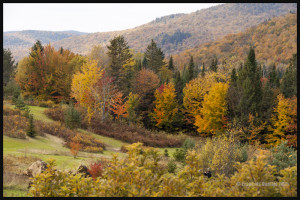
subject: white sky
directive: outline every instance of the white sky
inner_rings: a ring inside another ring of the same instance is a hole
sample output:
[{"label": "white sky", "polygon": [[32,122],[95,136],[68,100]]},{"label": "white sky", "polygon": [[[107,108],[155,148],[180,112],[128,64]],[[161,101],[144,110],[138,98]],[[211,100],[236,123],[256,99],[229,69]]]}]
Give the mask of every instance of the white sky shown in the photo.
[{"label": "white sky", "polygon": [[188,13],[213,6],[218,5],[219,4],[207,3],[139,3],[84,3],[34,3],[3,3],[3,31],[40,30],[54,31],[75,30],[83,32],[101,32],[121,30],[132,28],[149,22],[159,17],[172,14],[181,13]]}]

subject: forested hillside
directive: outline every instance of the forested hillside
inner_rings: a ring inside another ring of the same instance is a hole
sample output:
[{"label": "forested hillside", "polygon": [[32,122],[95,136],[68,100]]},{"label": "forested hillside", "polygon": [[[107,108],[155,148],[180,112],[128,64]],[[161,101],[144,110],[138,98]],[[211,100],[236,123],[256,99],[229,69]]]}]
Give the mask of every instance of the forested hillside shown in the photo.
[{"label": "forested hillside", "polygon": [[29,30],[26,30],[22,31],[16,31],[4,32],[3,40],[3,44],[4,48],[10,48],[16,60],[18,60],[22,58],[27,54],[28,54],[30,47],[37,41],[35,40],[40,40],[41,42],[46,44],[52,42],[64,39],[65,38],[71,37],[73,36],[86,34],[86,33],[75,31],[45,31]]},{"label": "forested hillside", "polygon": [[[259,24],[266,20],[271,19],[276,16],[284,15],[290,11],[296,12],[296,4],[272,3],[263,4],[259,3],[241,4],[229,3],[231,4],[224,4],[201,10],[188,14],[175,14],[158,18],[149,23],[130,29],[119,31],[94,33],[65,38],[52,43],[56,50],[62,46],[76,53],[87,54],[91,49],[93,45],[100,45],[104,46],[108,45],[110,39],[118,35],[123,35],[130,47],[136,51],[144,52],[148,43],[152,38],[160,46],[166,55],[174,54],[199,45],[208,42],[217,40],[228,34],[241,32],[248,28]],[[26,52],[29,52],[28,46],[24,46],[27,41],[20,41],[19,38],[11,38],[12,41],[24,43],[23,46],[9,46],[5,41],[5,48],[10,48],[17,59],[26,56]],[[40,40],[44,43],[49,43],[41,38],[35,38]],[[6,34],[3,39],[6,40]],[[96,21],[94,26],[97,26]]]},{"label": "forested hillside", "polygon": [[287,64],[289,59],[291,59],[292,55],[297,52],[297,14],[288,13],[287,15],[274,18],[271,20],[267,20],[258,26],[252,27],[243,32],[235,34],[230,34],[217,41],[207,43],[200,45],[196,48],[188,49],[179,54],[173,56],[174,61],[181,70],[189,62],[190,56],[193,56],[195,62],[201,68],[204,62],[205,67],[211,65],[213,59],[217,57],[220,64],[227,62],[232,64],[238,65],[240,61],[245,60],[249,46],[255,47],[257,61],[268,66],[273,63],[277,64]]}]

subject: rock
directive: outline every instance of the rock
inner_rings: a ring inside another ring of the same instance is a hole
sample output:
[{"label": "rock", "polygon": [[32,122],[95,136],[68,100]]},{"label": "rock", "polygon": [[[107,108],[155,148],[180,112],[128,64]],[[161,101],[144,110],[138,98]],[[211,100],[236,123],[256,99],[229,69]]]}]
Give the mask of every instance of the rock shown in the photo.
[{"label": "rock", "polygon": [[24,173],[24,175],[31,177],[35,177],[37,175],[41,173],[45,170],[47,169],[47,164],[43,161],[37,161],[32,164],[31,165]]},{"label": "rock", "polygon": [[84,177],[91,176],[89,172],[88,173],[88,169],[87,166],[84,165],[80,165],[78,169],[76,174],[81,173],[82,173],[86,176]]}]

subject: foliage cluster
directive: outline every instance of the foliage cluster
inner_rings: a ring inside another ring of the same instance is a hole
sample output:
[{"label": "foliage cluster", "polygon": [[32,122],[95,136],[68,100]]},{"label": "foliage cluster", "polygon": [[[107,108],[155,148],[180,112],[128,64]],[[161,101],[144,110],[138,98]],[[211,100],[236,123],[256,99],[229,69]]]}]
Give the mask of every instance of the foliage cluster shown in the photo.
[{"label": "foliage cluster", "polygon": [[236,196],[255,196],[259,197],[270,196],[274,197],[297,196],[296,184],[297,182],[297,172],[296,167],[289,167],[277,172],[275,165],[267,165],[266,158],[261,151],[257,158],[243,163],[236,162],[235,167],[235,172],[230,178],[222,174],[215,174],[210,178],[203,176],[202,172],[203,160],[199,158],[202,155],[193,150],[188,150],[186,158],[186,165],[174,173],[169,173],[167,168],[163,167],[158,149],[147,147],[142,147],[140,142],[127,146],[128,150],[126,157],[118,158],[115,156],[109,161],[109,165],[103,170],[102,175],[96,178],[89,177],[85,177],[80,174],[76,175],[54,169],[55,161],[48,161],[48,169],[44,172],[32,179],[33,184],[29,191],[29,196],[52,196],[74,196],[83,197],[94,196],[117,197],[124,197],[159,196],[163,197],[170,196],[176,196],[180,197],[187,196],[203,197]]}]

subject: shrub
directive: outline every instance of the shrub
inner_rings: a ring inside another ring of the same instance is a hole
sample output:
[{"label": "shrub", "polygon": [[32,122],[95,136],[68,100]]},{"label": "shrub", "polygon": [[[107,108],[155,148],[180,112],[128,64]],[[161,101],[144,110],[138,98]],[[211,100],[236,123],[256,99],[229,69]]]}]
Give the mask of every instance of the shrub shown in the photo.
[{"label": "shrub", "polygon": [[43,107],[49,108],[53,108],[55,104],[53,101],[49,100],[45,101],[40,101],[38,102],[38,106]]},{"label": "shrub", "polygon": [[103,153],[103,148],[101,147],[89,146],[87,146],[83,148],[83,151],[95,153]]},{"label": "shrub", "polygon": [[168,165],[168,172],[171,173],[175,173],[176,168],[177,168],[176,164],[174,160],[171,160],[169,161],[167,167]]},{"label": "shrub", "polygon": [[81,120],[80,118],[80,114],[74,107],[72,103],[64,113],[64,121],[67,127],[71,129],[72,129],[80,127]]},{"label": "shrub", "polygon": [[245,145],[241,148],[240,157],[240,162],[244,162],[247,161],[248,157],[247,149],[247,145]]},{"label": "shrub", "polygon": [[185,138],[187,139],[183,142],[182,148],[186,151],[189,149],[193,149],[195,147],[195,143],[193,139],[189,138]]},{"label": "shrub", "polygon": [[13,109],[5,105],[3,105],[3,116],[19,115],[21,115],[21,111],[17,109]]},{"label": "shrub", "polygon": [[22,139],[26,139],[26,130],[28,126],[28,119],[20,115],[4,115],[3,118],[3,134],[10,137]]},{"label": "shrub", "polygon": [[95,179],[98,177],[101,177],[103,173],[103,167],[101,163],[95,162],[97,163],[90,164],[88,171],[94,180]]},{"label": "shrub", "polygon": [[287,144],[287,141],[281,143],[277,146],[270,149],[271,153],[271,154],[268,159],[270,164],[273,165],[275,165],[278,171],[286,168],[296,166],[297,162],[297,151],[291,147],[290,148]]},{"label": "shrub", "polygon": [[71,149],[70,149],[72,154],[74,157],[75,159],[79,151],[82,147],[82,145],[80,143],[76,142],[70,142],[70,145]]},{"label": "shrub", "polygon": [[13,97],[14,95],[19,96],[20,94],[20,88],[17,83],[13,80],[12,80],[8,82],[6,86],[3,86],[3,97],[7,98],[8,97]]},{"label": "shrub", "polygon": [[60,107],[56,108],[50,108],[45,110],[44,113],[46,116],[56,121],[64,122],[64,110]]},{"label": "shrub", "polygon": [[183,162],[184,162],[186,154],[186,151],[184,149],[180,148],[181,149],[176,149],[173,155],[173,157],[174,157],[176,161]]},{"label": "shrub", "polygon": [[133,126],[122,124],[115,124],[109,121],[102,122],[101,118],[97,116],[93,116],[90,126],[93,132],[97,134],[115,138],[128,143],[142,142],[145,146],[160,147],[181,147],[186,136],[181,136],[169,135],[165,133],[161,132],[157,133],[147,130],[144,128]]},{"label": "shrub", "polygon": [[280,170],[280,175],[282,175],[282,177],[279,177],[279,183],[284,183],[283,185],[279,184],[279,190],[281,195],[285,197],[296,197],[297,195],[297,166],[293,166],[295,167],[289,167],[282,170]]},{"label": "shrub", "polygon": [[26,106],[24,102],[24,100],[20,94],[15,102],[15,107],[20,110],[24,110]]},{"label": "shrub", "polygon": [[169,157],[168,151],[169,150],[165,149],[164,154],[164,156]]}]

